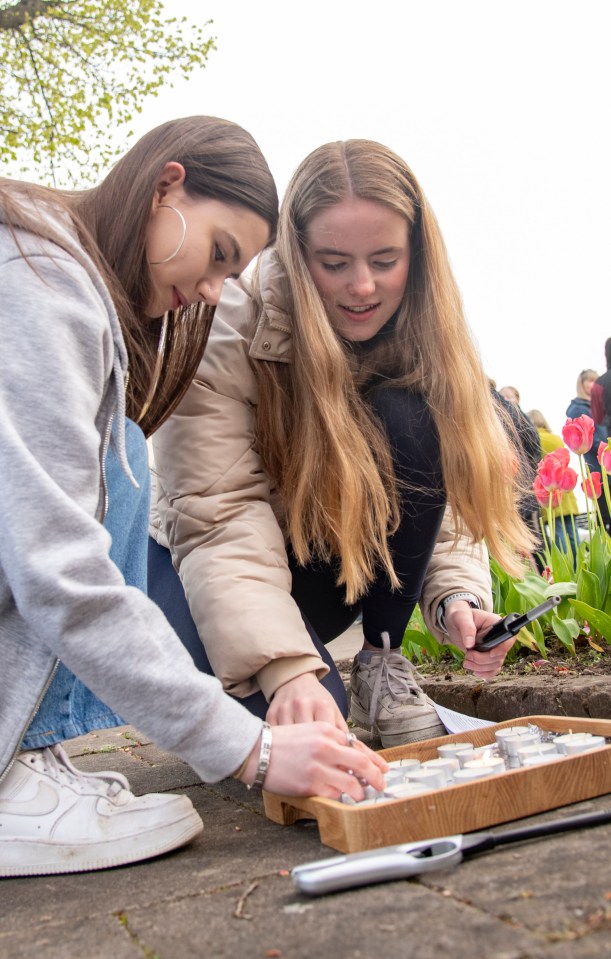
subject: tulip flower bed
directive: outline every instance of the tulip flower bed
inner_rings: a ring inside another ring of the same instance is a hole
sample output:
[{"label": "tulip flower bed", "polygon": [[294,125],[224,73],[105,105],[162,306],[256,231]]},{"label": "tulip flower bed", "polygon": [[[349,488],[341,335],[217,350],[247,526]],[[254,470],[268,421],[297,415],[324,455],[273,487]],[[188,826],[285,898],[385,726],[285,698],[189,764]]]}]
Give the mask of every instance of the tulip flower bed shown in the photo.
[{"label": "tulip flower bed", "polygon": [[[491,557],[491,565],[495,611],[504,616],[510,613],[521,613],[541,603],[551,595],[561,595],[562,601],[557,608],[521,631],[507,659],[508,664],[515,663],[528,649],[541,661],[546,661],[552,651],[573,658],[586,655],[590,664],[603,662],[611,672],[611,537],[604,527],[598,500],[603,495],[610,508],[611,439],[600,444],[596,455],[601,471],[590,471],[583,457],[593,446],[594,422],[588,415],[566,421],[562,434],[566,446],[547,455],[540,461],[533,489],[548,523],[543,524],[544,552],[541,558],[545,568],[542,576],[527,567],[521,580],[510,577]],[[427,629],[417,608],[405,633],[403,651],[411,659],[421,664],[452,660],[459,665],[463,654],[454,646],[440,646]],[[579,457],[582,490],[587,501],[587,534],[581,541],[574,526],[574,518],[559,513],[563,495],[576,487],[580,477],[569,465],[571,451]],[[559,546],[553,539],[558,515],[564,527],[563,545]],[[573,524],[573,538],[578,547],[573,551],[567,531],[568,524]]]}]

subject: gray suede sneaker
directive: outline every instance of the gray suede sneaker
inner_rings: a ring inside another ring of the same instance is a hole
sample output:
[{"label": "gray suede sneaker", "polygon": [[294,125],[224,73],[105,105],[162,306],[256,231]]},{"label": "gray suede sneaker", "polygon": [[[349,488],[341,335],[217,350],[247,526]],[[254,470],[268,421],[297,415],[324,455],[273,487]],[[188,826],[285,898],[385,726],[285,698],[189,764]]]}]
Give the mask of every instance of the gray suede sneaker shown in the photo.
[{"label": "gray suede sneaker", "polygon": [[387,748],[445,735],[446,730],[437,713],[433,702],[419,687],[414,677],[417,673],[414,666],[399,651],[391,653],[388,633],[382,633],[384,648],[380,653],[362,652],[355,657],[351,672],[349,695],[350,705],[350,717],[355,724],[365,729],[377,732],[380,737],[383,747]]}]

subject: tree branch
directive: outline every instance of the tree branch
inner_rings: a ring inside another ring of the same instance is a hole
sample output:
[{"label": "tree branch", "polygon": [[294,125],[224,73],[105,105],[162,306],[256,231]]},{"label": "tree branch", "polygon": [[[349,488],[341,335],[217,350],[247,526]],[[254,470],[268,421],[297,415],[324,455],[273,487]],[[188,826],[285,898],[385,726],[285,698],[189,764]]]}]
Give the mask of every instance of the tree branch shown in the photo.
[{"label": "tree branch", "polygon": [[49,7],[53,6],[53,0],[19,0],[16,4],[0,9],[0,30],[17,30],[26,23],[40,16],[44,16],[48,13]]}]

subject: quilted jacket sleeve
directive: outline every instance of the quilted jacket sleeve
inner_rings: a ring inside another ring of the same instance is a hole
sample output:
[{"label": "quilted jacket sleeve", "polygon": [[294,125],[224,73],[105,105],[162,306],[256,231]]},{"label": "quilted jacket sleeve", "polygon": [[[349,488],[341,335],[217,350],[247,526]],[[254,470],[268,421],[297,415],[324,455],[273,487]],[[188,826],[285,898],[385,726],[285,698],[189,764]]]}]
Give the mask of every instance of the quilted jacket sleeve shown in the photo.
[{"label": "quilted jacket sleeve", "polygon": [[436,620],[437,609],[442,599],[454,592],[465,591],[473,593],[480,600],[481,609],[492,610],[491,578],[488,551],[483,543],[477,544],[463,527],[460,531],[456,542],[456,527],[449,505],[445,511],[444,518],[424,583],[420,604],[427,626],[433,635],[441,642],[447,640],[447,636],[438,628]]},{"label": "quilted jacket sleeve", "polygon": [[209,344],[194,381],[173,417],[155,434],[153,445],[156,477],[158,525],[166,538],[185,590],[189,606],[212,666],[227,691],[243,698],[260,688],[269,701],[279,686],[304,672],[315,672],[319,679],[329,670],[314,649],[296,604],[290,595],[291,585],[283,534],[272,506],[269,481],[254,445],[255,378],[248,357],[249,340],[240,328],[247,327],[252,308],[246,292],[237,284],[227,283],[214,321]]}]

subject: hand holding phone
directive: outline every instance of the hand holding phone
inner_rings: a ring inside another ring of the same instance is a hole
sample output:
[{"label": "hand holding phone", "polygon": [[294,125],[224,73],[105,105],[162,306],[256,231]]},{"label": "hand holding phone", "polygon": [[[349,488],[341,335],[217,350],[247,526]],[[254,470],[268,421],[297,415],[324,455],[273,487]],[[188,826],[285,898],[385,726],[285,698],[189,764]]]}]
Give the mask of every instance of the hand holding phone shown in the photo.
[{"label": "hand holding phone", "polygon": [[552,609],[561,602],[562,596],[552,596],[546,601],[523,614],[511,613],[497,623],[482,637],[476,643],[474,649],[478,651],[489,651],[508,639],[513,638],[524,626]]}]

